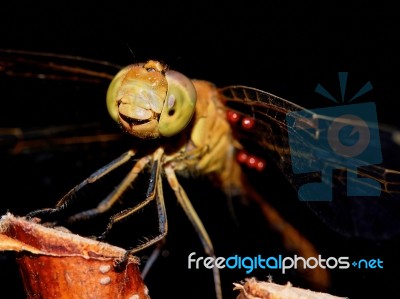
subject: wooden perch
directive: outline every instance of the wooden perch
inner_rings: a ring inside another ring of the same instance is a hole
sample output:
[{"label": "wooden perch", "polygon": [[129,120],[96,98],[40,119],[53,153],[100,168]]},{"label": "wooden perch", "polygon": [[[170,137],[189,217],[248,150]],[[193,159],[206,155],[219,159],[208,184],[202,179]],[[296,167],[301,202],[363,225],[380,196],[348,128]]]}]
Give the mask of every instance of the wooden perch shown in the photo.
[{"label": "wooden perch", "polygon": [[[141,277],[138,258],[131,256],[122,270],[114,266],[125,256],[126,250],[105,243],[82,237],[60,229],[46,227],[38,223],[34,219],[29,221],[22,217],[15,217],[8,213],[0,218],[0,251],[12,251],[17,253],[17,260],[28,299],[38,298],[47,299],[51,298],[64,299],[93,298],[134,299],[149,299],[148,290]],[[254,278],[246,280],[243,284],[233,284],[240,293],[236,299],[343,299],[343,298],[293,287],[289,284],[284,286],[268,282],[258,282]]]},{"label": "wooden perch", "polygon": [[69,299],[81,298],[148,299],[148,290],[143,281],[139,269],[139,260],[135,257],[130,257],[127,263],[120,269],[114,266],[124,257],[126,250],[104,243],[86,238],[61,230],[45,227],[33,221],[28,221],[24,218],[15,217],[9,213],[0,218],[0,251],[13,251],[17,253],[17,259],[24,284],[27,298],[46,298]]},{"label": "wooden perch", "polygon": [[234,283],[234,290],[239,290],[240,292],[236,299],[344,299],[347,297],[339,297],[324,293],[316,292],[299,288],[294,287],[290,284],[284,285],[280,285],[270,282],[260,282],[253,278],[248,279],[242,284]]}]

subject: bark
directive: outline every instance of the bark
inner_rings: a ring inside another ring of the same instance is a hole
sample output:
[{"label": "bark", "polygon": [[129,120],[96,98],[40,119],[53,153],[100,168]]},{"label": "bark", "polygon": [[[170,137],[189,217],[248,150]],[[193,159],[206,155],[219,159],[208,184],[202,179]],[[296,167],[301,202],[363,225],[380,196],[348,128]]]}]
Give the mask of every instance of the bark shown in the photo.
[{"label": "bark", "polygon": [[25,288],[27,298],[55,298],[59,299],[92,298],[113,298],[118,299],[127,298],[132,299],[149,298],[147,289],[141,277],[138,258],[132,257],[121,267],[115,267],[122,259],[126,251],[121,248],[87,238],[82,237],[60,229],[49,228],[36,223],[34,219],[29,221],[24,218],[15,217],[9,213],[0,218],[0,251],[15,251],[17,260]]}]

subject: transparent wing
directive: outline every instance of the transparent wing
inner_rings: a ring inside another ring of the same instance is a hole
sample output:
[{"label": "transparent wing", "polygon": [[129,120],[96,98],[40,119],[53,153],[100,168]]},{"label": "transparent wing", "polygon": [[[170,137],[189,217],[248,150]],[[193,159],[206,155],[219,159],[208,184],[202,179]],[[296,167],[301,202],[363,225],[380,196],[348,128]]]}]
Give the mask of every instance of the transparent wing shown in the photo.
[{"label": "transparent wing", "polygon": [[[250,117],[256,121],[249,130],[239,124],[235,124],[235,131],[239,140],[245,144],[255,144],[268,154],[291,184],[298,191],[299,199],[304,201],[318,216],[332,228],[345,235],[372,238],[387,238],[400,232],[400,181],[399,162],[394,158],[400,149],[399,140],[400,132],[393,128],[369,121],[362,127],[357,119],[339,119],[333,114],[320,114],[318,110],[309,110],[279,97],[257,89],[241,86],[232,86],[220,89],[220,96],[227,108],[237,111],[245,117]],[[366,154],[360,153],[344,157],[334,152],[342,148],[333,146],[346,144],[345,150],[353,148],[354,136],[359,137],[358,142],[364,144]],[[338,139],[332,143],[333,122],[338,129],[351,128],[368,128],[368,130],[356,131],[357,135],[337,135]],[[331,194],[332,198],[328,200],[323,197]],[[313,190],[318,195],[311,199]]]},{"label": "transparent wing", "polygon": [[67,80],[83,82],[102,83],[111,81],[118,70],[122,68],[121,66],[104,61],[96,60],[83,57],[50,53],[25,51],[21,50],[7,49],[0,49],[0,73],[4,75],[11,76],[37,78],[42,79]]},{"label": "transparent wing", "polygon": [[104,143],[121,139],[122,134],[108,116],[106,112],[104,95],[109,83],[121,67],[104,61],[95,60],[74,56],[13,50],[0,49],[0,87],[2,91],[1,100],[2,108],[0,114],[0,150],[7,151],[13,153],[29,152],[59,145],[66,150],[73,144]]},{"label": "transparent wing", "polygon": [[10,50],[0,50],[0,151],[2,202],[3,211],[9,210],[16,214],[22,215],[38,207],[54,205],[54,198],[59,198],[72,186],[128,149],[133,141],[123,134],[118,126],[107,114],[105,95],[110,81],[121,67],[100,61],[71,56]]}]

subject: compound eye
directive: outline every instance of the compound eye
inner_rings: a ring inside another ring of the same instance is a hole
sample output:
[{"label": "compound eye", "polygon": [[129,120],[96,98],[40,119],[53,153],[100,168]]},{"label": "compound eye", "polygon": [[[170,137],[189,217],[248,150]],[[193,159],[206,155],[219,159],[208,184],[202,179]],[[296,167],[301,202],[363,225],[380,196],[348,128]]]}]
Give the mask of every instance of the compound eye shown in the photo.
[{"label": "compound eye", "polygon": [[113,79],[110,84],[107,91],[106,102],[107,100],[107,108],[110,115],[117,123],[118,119],[118,102],[117,95],[119,90],[126,75],[131,69],[134,65],[130,65],[120,70],[117,74]]},{"label": "compound eye", "polygon": [[191,80],[179,72],[170,70],[165,73],[168,84],[168,90],[161,115],[159,119],[159,131],[162,136],[169,137],[174,135],[180,132],[188,125],[192,118],[195,111],[196,99],[197,96],[195,88]]}]

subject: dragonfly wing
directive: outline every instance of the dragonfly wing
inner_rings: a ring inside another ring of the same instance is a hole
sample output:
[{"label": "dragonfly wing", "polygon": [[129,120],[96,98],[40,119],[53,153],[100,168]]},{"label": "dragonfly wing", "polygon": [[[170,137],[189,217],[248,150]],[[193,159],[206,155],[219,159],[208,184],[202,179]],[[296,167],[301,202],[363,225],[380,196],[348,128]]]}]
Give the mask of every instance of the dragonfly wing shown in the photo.
[{"label": "dragonfly wing", "polygon": [[104,61],[75,56],[50,53],[25,51],[10,49],[0,49],[0,74],[17,77],[22,77],[59,80],[67,80],[83,82],[102,83],[111,81],[116,73],[123,67],[121,66]]},{"label": "dragonfly wing", "polygon": [[[65,55],[0,49],[0,88],[2,92],[0,96],[0,156],[3,167],[3,196],[11,201],[6,206],[19,214],[23,214],[32,209],[53,204],[55,198],[59,198],[66,186],[71,186],[81,179],[126,151],[134,143],[120,129],[107,113],[105,96],[109,83],[121,67],[106,62]],[[36,193],[40,201],[26,200]],[[21,199],[25,204],[18,204],[14,199]],[[44,195],[42,190],[47,190]]]},{"label": "dragonfly wing", "polygon": [[92,124],[88,124],[76,126],[72,125],[59,126],[40,129],[33,129],[29,128],[25,129],[21,128],[0,128],[0,153],[11,154],[31,154],[50,149],[66,152],[75,147],[82,147],[83,145],[96,144],[109,144],[113,142],[124,140],[126,136],[118,132],[104,130],[99,124],[94,123]]},{"label": "dragonfly wing", "polygon": [[[361,155],[342,158],[332,153],[332,144],[327,136],[328,132],[327,127],[338,119],[332,116],[319,114],[271,94],[257,89],[241,86],[231,86],[220,89],[220,96],[226,107],[241,114],[242,119],[249,118],[254,119],[254,124],[249,128],[237,122],[234,126],[234,131],[238,138],[244,145],[249,144],[258,146],[274,162],[290,183],[299,193],[299,197],[318,215],[321,220],[340,233],[349,236],[356,236],[368,238],[387,238],[400,232],[400,221],[398,217],[400,210],[400,171],[400,166],[393,161],[394,154],[400,151],[399,140],[400,132],[395,129],[368,123],[368,128],[372,133],[375,129],[379,135],[378,142],[370,142],[368,150],[382,155],[382,159],[377,164]],[[316,182],[329,187],[329,193],[333,195],[330,200],[319,199],[309,200],[302,198],[301,187]],[[340,127],[356,125],[346,120],[339,120]],[[370,196],[369,192],[378,192],[376,196]],[[356,194],[349,196],[349,190]],[[346,142],[351,142],[350,136]]]},{"label": "dragonfly wing", "polygon": [[121,139],[122,135],[119,129],[106,113],[105,104],[105,95],[107,88],[113,77],[122,67],[103,61],[74,56],[58,54],[14,50],[0,49],[0,85],[2,92],[2,103],[0,127],[0,148],[3,152],[20,153],[35,151],[60,145],[66,150],[70,149],[71,145],[95,143],[105,143]]}]

